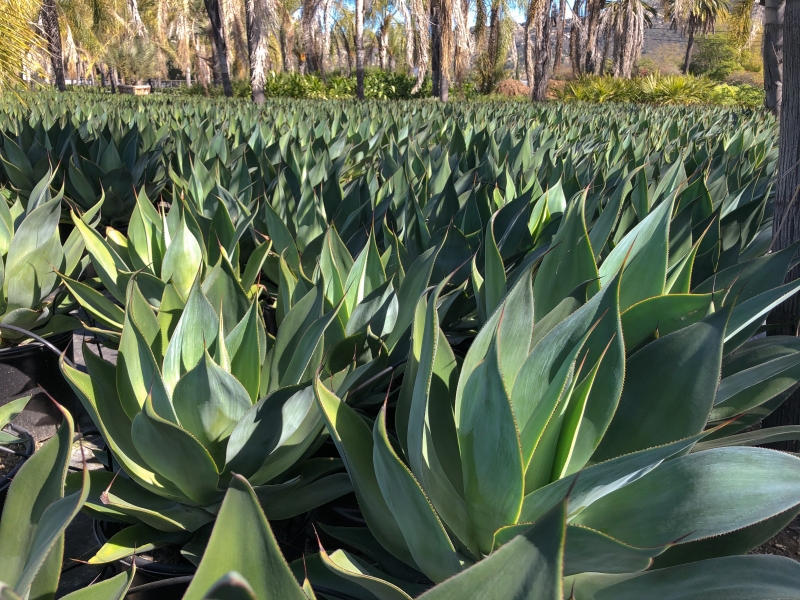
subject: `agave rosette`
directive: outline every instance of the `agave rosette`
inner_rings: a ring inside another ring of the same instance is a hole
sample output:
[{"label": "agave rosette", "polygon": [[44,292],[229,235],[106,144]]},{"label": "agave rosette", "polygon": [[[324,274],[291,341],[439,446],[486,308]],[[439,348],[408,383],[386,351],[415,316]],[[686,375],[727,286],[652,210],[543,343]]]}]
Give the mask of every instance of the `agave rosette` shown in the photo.
[{"label": "agave rosette", "polygon": [[[670,269],[670,225],[677,202],[674,197],[660,203],[610,251],[593,252],[607,243],[586,231],[583,198],[571,203],[547,255],[524,270],[500,297],[462,362],[455,357],[440,326],[439,296],[446,282],[418,300],[412,332],[412,347],[391,425],[385,407],[371,427],[319,380],[314,383],[317,400],[347,468],[372,538],[405,566],[384,571],[387,586],[396,586],[404,568],[437,583],[449,579],[501,548],[567,498],[564,574],[579,599],[622,579],[593,574],[629,574],[749,551],[771,537],[797,515],[800,463],[794,456],[750,446],[769,441],[798,438],[798,427],[738,433],[782,401],[800,382],[800,358],[794,338],[750,339],[772,307],[797,292],[800,283],[782,285],[796,248],[737,262],[698,282],[706,228]],[[358,536],[355,531],[331,527],[328,533],[351,545]],[[667,582],[676,586],[687,571],[676,568]],[[353,577],[353,568],[339,565],[340,577]],[[707,566],[725,570],[731,565],[723,561]]]}]

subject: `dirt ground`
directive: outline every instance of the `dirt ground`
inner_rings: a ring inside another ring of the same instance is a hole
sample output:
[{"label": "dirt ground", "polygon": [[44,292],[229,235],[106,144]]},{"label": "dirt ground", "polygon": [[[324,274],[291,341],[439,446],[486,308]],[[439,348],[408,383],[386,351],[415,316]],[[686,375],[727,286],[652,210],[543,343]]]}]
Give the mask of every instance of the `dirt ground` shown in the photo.
[{"label": "dirt ground", "polygon": [[755,554],[767,554],[784,556],[796,560],[800,561],[800,517],[798,517],[783,530],[774,538],[751,552]]},{"label": "dirt ground", "polygon": [[[10,472],[17,464],[23,460],[21,456],[4,452],[0,452],[0,477]],[[25,449],[24,444],[14,444],[6,447],[12,450],[19,452],[24,452]]]}]

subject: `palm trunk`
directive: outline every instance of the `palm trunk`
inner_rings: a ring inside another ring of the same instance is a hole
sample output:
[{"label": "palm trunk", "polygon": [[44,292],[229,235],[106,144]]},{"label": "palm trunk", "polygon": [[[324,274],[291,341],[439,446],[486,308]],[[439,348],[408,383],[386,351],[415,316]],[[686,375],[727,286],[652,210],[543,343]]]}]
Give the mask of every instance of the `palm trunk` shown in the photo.
[{"label": "palm trunk", "polygon": [[694,42],[694,27],[690,25],[688,33],[688,39],[686,52],[684,64],[682,72],[685,75],[689,73]]},{"label": "palm trunk", "polygon": [[263,17],[264,11],[260,0],[245,0],[245,6],[247,26],[247,32],[248,52],[252,93],[252,100],[259,105],[263,105],[265,101],[264,86],[266,78],[266,66],[268,55],[268,35]]},{"label": "palm trunk", "polygon": [[283,71],[287,73],[291,71],[291,51],[289,41],[289,36],[286,29],[286,25],[284,21],[279,30],[279,42],[281,54]]},{"label": "palm trunk", "polygon": [[219,66],[219,61],[218,54],[215,45],[212,40],[211,47],[211,60],[209,66],[211,70],[211,80],[214,86],[221,85],[221,74]]},{"label": "palm trunk", "polygon": [[405,53],[405,59],[409,73],[413,69],[414,63],[414,31],[411,14],[406,0],[399,0],[398,4],[398,8],[403,17],[403,24],[406,42]]},{"label": "palm trunk", "polygon": [[248,60],[249,52],[247,38],[246,14],[244,23],[242,22],[241,5],[238,0],[220,0],[221,12],[223,19],[223,34],[225,38],[228,55],[228,66],[229,70],[233,67],[243,67]]},{"label": "palm trunk", "polygon": [[207,63],[201,58],[201,51],[198,34],[194,34],[194,43],[196,66],[197,79],[207,93],[208,78],[207,73],[204,67],[207,67]]},{"label": "palm trunk", "polygon": [[[614,44],[613,43],[613,27],[609,27],[605,35],[602,58],[597,68],[596,73],[599,75],[604,75],[607,62],[613,57]],[[617,76],[618,74],[613,70],[614,66],[612,64],[612,75]]]},{"label": "palm trunk", "polygon": [[468,22],[469,14],[469,2],[466,0],[452,0],[452,6],[454,26],[453,37],[453,50],[454,78],[457,83],[462,84],[466,79],[471,56],[472,38]]},{"label": "palm trunk", "polygon": [[441,88],[441,70],[442,66],[441,62],[441,33],[439,19],[439,0],[432,0],[430,5],[431,27],[431,61],[432,83],[432,96],[437,98],[440,94]]},{"label": "palm trunk", "polygon": [[416,46],[416,65],[417,72],[415,84],[411,92],[412,95],[418,93],[424,83],[425,78],[429,64],[429,51],[430,47],[429,40],[429,29],[427,26],[427,22],[429,10],[425,0],[411,0],[411,11],[416,25],[414,38]]},{"label": "palm trunk", "polygon": [[313,31],[315,14],[317,7],[315,0],[304,0],[303,5],[303,11],[301,19],[302,32],[303,36],[303,46],[305,55],[306,73],[311,73],[317,71],[316,56]]},{"label": "palm trunk", "polygon": [[[532,18],[530,7],[523,28],[523,53],[524,67],[526,82],[529,87],[532,87],[533,83],[533,71],[532,48],[530,40],[530,29]],[[529,6],[533,6],[533,0],[531,0]]]},{"label": "palm trunk", "polygon": [[209,18],[214,46],[215,46],[220,75],[225,96],[232,97],[233,95],[228,65],[228,52],[223,27],[224,20],[222,14],[222,9],[219,0],[204,0],[205,5]]},{"label": "palm trunk", "polygon": [[583,9],[584,0],[575,0],[573,6],[573,16],[570,30],[569,43],[569,52],[572,69],[574,76],[580,76],[584,74],[585,59],[584,38],[585,34],[581,12]]},{"label": "palm trunk", "polygon": [[605,5],[605,0],[588,0],[587,31],[586,43],[584,72],[596,73],[598,68],[597,43],[600,21],[600,14]]},{"label": "palm trunk", "polygon": [[388,69],[388,55],[389,19],[387,16],[383,21],[378,33],[379,59],[380,68],[384,70]]},{"label": "palm trunk", "polygon": [[[773,219],[773,251],[782,250],[800,240],[800,203],[794,198],[800,186],[800,170],[796,167],[800,161],[800,138],[796,134],[800,125],[800,3],[792,1],[786,3],[784,25],[786,42],[782,74],[786,84],[782,90],[782,101],[780,106],[780,130],[779,169]],[[770,335],[783,335],[796,336],[800,314],[800,298],[794,296],[770,312],[768,323],[782,326],[770,332]],[[800,424],[800,390],[794,392],[782,406],[764,420],[764,427]],[[800,278],[800,266],[788,272],[785,282],[790,282]],[[780,445],[786,450],[798,452],[797,441]]]},{"label": "palm trunk", "polygon": [[364,100],[364,45],[363,41],[364,25],[364,0],[356,0],[355,5],[356,14],[355,15],[355,35],[356,57],[356,76],[357,80],[356,93],[358,100]]},{"label": "palm trunk", "polygon": [[66,90],[60,29],[55,0],[44,0],[41,8],[43,26],[54,75],[55,83],[58,90],[62,92]]},{"label": "palm trunk", "polygon": [[352,77],[353,65],[353,53],[352,48],[350,44],[350,39],[346,32],[347,31],[342,30],[341,35],[342,45],[344,46],[343,50],[344,50],[346,62],[348,73],[348,77]]},{"label": "palm trunk", "polygon": [[784,14],[786,7],[786,0],[765,0],[764,28],[763,37],[764,84],[765,88],[765,105],[776,117],[780,117],[781,112],[782,86],[784,31]]},{"label": "palm trunk", "polygon": [[332,0],[323,0],[322,7],[322,26],[320,54],[318,59],[320,71],[323,75],[327,73],[331,47],[331,26]]},{"label": "palm trunk", "polygon": [[499,59],[499,54],[500,34],[499,30],[500,24],[500,14],[501,8],[499,5],[499,0],[492,0],[489,22],[489,33],[487,45],[487,51],[491,65],[494,69]]},{"label": "palm trunk", "polygon": [[550,46],[551,0],[546,0],[541,15],[538,15],[537,20],[536,38],[534,50],[534,77],[532,89],[532,99],[536,101],[545,101],[550,78]]},{"label": "palm trunk", "polygon": [[128,25],[135,35],[140,36],[147,36],[147,32],[144,26],[139,10],[137,0],[127,0],[128,20]]},{"label": "palm trunk", "polygon": [[563,44],[565,24],[566,0],[560,0],[558,11],[558,20],[556,32],[556,42],[553,63],[553,74],[561,67],[562,61]]}]

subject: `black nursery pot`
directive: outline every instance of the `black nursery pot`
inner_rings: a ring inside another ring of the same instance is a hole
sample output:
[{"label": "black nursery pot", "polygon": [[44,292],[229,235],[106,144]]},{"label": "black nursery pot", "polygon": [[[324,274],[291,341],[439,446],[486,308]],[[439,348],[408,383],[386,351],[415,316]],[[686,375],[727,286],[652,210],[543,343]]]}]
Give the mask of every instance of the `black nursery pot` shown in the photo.
[{"label": "black nursery pot", "polygon": [[[173,600],[181,597],[188,587],[191,578],[196,571],[196,566],[189,564],[168,564],[160,563],[143,556],[134,556],[119,561],[114,565],[118,573],[130,569],[131,565],[135,560],[136,572],[131,587],[131,591],[126,596],[126,600]],[[108,530],[110,523],[93,519],[93,530],[99,546],[105,544],[112,535]],[[133,588],[142,588],[138,592]]]},{"label": "black nursery pot", "polygon": [[22,452],[28,456],[22,457],[21,461],[15,465],[13,469],[5,474],[0,476],[0,514],[1,514],[8,494],[8,490],[15,475],[23,465],[29,456],[33,454],[35,450],[35,445],[34,440],[30,432],[24,428],[14,424],[8,424],[4,430],[25,440]]},{"label": "black nursery pot", "polygon": [[[39,441],[49,438],[54,434],[61,421],[61,414],[42,390],[46,390],[57,401],[76,417],[84,411],[71,388],[64,378],[59,367],[59,357],[53,350],[38,342],[34,341],[23,345],[0,348],[0,407],[17,398],[30,394],[32,398],[25,410],[15,421],[32,433],[34,438]],[[45,338],[53,345],[69,359],[73,358],[72,331]]]}]

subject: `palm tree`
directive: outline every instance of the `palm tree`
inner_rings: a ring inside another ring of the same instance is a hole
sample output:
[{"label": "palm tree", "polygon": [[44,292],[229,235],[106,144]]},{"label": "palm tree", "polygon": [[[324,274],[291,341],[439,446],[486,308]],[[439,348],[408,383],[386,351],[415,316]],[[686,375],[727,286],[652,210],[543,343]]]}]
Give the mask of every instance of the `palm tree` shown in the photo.
[{"label": "palm tree", "polygon": [[469,25],[470,4],[469,0],[451,0],[454,26],[453,37],[453,53],[454,73],[455,79],[458,83],[462,83],[466,80],[470,63],[474,50],[473,41],[470,30]]},{"label": "palm tree", "polygon": [[717,22],[724,19],[730,13],[730,5],[729,0],[665,0],[664,5],[665,17],[670,20],[673,29],[680,30],[683,35],[688,37],[686,53],[683,69],[684,75],[689,72],[694,41],[696,33],[703,35],[714,32]]},{"label": "palm tree", "polygon": [[602,57],[603,64],[609,57],[612,61],[612,72],[615,77],[630,78],[635,64],[640,57],[643,45],[645,28],[652,26],[652,18],[655,14],[655,9],[642,0],[614,0],[607,5],[601,16],[601,24],[606,40],[606,51]]},{"label": "palm tree", "polygon": [[294,70],[292,59],[292,50],[294,46],[294,27],[295,23],[292,15],[300,6],[300,0],[276,0],[276,10],[279,15],[279,23],[278,32],[280,51],[282,59],[282,68],[284,72],[290,72]]},{"label": "palm tree", "polygon": [[[37,0],[5,0],[0,7],[0,92],[20,86],[22,82],[21,76],[23,72],[31,73],[36,67],[35,63],[27,58],[30,51],[46,53],[45,41],[39,35],[33,24],[36,20],[39,9],[39,4]],[[63,67],[61,81],[63,85]]]},{"label": "palm tree", "polygon": [[265,101],[264,87],[266,79],[266,75],[268,55],[268,36],[267,25],[269,21],[268,4],[265,0],[245,0],[245,10],[246,14],[248,51],[250,78],[253,101],[259,105],[263,105]]},{"label": "palm tree", "polygon": [[598,47],[601,38],[600,33],[602,23],[601,16],[606,4],[606,0],[574,0],[571,11],[573,15],[570,36],[570,54],[573,72],[577,75],[583,75],[589,73],[599,74],[602,69],[602,53]]},{"label": "palm tree", "polygon": [[356,74],[357,82],[356,91],[357,99],[364,100],[364,0],[355,0],[355,22]]},{"label": "palm tree", "polygon": [[[50,56],[55,82],[58,90],[62,92],[66,90],[64,71],[63,55],[61,43],[61,36],[58,15],[55,0],[44,0],[41,9],[41,18],[44,32],[47,42],[47,49]],[[23,26],[26,30],[28,26]]]},{"label": "palm tree", "polygon": [[452,64],[453,54],[453,33],[452,24],[453,0],[431,0],[430,4],[431,18],[431,62],[433,86],[432,92],[434,97],[438,97],[441,101],[446,102],[449,97],[450,68]]},{"label": "palm tree", "polygon": [[740,52],[750,47],[755,40],[757,34],[762,27],[763,17],[757,13],[763,10],[763,3],[756,2],[756,0],[738,0],[733,3],[727,21],[727,34],[729,39]]},{"label": "palm tree", "polygon": [[204,0],[205,7],[207,12],[211,27],[211,32],[219,67],[224,93],[228,97],[232,97],[233,93],[228,66],[228,51],[223,26],[224,20],[220,0]]},{"label": "palm tree", "polygon": [[[411,92],[412,94],[416,93],[422,88],[429,63],[429,49],[430,45],[429,40],[429,16],[430,8],[427,0],[410,0],[409,4],[410,14],[413,19],[417,53],[416,63],[417,75],[417,80]],[[408,43],[413,43],[410,39]]]},{"label": "palm tree", "polygon": [[333,29],[333,43],[337,51],[337,55],[340,66],[346,66],[348,77],[352,76],[355,54],[353,41],[355,37],[354,32],[354,12],[344,5],[338,7],[338,15],[334,22]]},{"label": "palm tree", "polygon": [[537,16],[537,0],[528,0],[526,7],[526,18],[523,27],[523,55],[525,76],[528,86],[532,86],[533,80],[533,64],[532,47],[530,38],[531,30],[531,26],[535,27],[535,23]]},{"label": "palm tree", "polygon": [[780,117],[781,112],[783,88],[783,66],[784,58],[783,54],[784,40],[784,14],[786,10],[786,0],[765,0],[764,31],[764,52],[763,56],[764,64],[765,105],[776,117]]},{"label": "palm tree", "polygon": [[539,7],[536,15],[535,26],[536,43],[534,49],[534,60],[533,79],[529,84],[532,94],[532,99],[536,101],[545,101],[551,72],[550,66],[551,54],[550,33],[552,0],[544,0]]},{"label": "palm tree", "polygon": [[504,70],[509,42],[513,43],[513,30],[509,31],[509,20],[513,28],[513,20],[508,17],[509,7],[507,0],[490,0],[488,14],[488,23],[486,7],[482,0],[477,1],[478,10],[475,29],[477,58],[476,65],[477,82],[480,90],[484,93],[491,93],[495,86],[504,76]]},{"label": "palm tree", "polygon": [[[800,3],[793,0],[787,3],[771,18],[768,11],[776,9],[771,0],[767,0],[767,12],[765,16],[765,24],[769,23],[770,27],[780,27],[783,64],[782,77],[785,84],[782,88],[781,103],[777,106],[780,113],[780,135],[778,169],[774,209],[772,250],[779,251],[795,244],[800,238],[800,204],[796,202],[800,181],[800,171],[797,166],[800,161],[800,146],[798,142],[797,132],[800,125]],[[800,316],[800,299],[791,298],[775,308],[769,315],[768,322],[772,326],[769,335],[797,335],[797,321]],[[773,413],[763,420],[764,426],[769,427],[800,423],[800,392],[794,391],[790,397]],[[787,283],[798,278],[799,270],[795,268],[788,273]],[[795,442],[790,444],[782,444],[786,450],[797,452],[799,445]],[[765,39],[768,30],[765,26]]]},{"label": "palm tree", "polygon": [[395,14],[400,7],[396,4],[388,0],[372,0],[365,14],[365,19],[369,25],[375,29],[375,34],[378,50],[379,68],[386,70],[388,67],[388,49],[390,29],[395,17]]},{"label": "palm tree", "polygon": [[566,19],[566,0],[560,0],[558,10],[558,18],[556,30],[556,41],[553,64],[552,68],[554,73],[561,65],[565,23]]},{"label": "palm tree", "polygon": [[321,4],[320,0],[303,0],[302,4],[301,27],[303,38],[303,51],[305,58],[305,72],[310,73],[320,71],[318,56],[316,29],[318,25],[317,14]]}]

